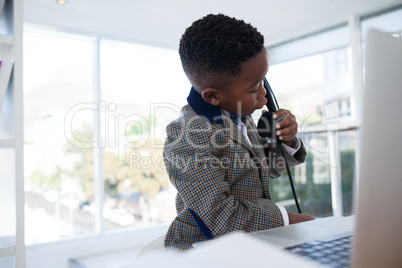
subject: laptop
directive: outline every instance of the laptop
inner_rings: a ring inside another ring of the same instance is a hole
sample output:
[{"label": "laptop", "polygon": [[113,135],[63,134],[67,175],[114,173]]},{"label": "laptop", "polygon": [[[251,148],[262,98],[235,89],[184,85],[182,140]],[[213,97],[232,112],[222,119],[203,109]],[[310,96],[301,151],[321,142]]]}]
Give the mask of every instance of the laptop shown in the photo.
[{"label": "laptop", "polygon": [[[358,187],[357,210],[356,216],[346,217],[330,217],[274,229],[256,232],[250,235],[279,246],[297,254],[307,251],[312,252],[314,248],[329,249],[338,249],[343,245],[349,246],[349,251],[343,249],[338,251],[345,254],[338,262],[332,253],[322,258],[322,254],[315,258],[306,254],[306,258],[319,262],[325,267],[402,267],[402,160],[402,87],[402,40],[372,29],[367,35],[366,44],[366,55],[365,86],[362,119],[360,173],[358,177]],[[335,246],[325,246],[335,242]],[[322,262],[318,259],[327,260]]]}]

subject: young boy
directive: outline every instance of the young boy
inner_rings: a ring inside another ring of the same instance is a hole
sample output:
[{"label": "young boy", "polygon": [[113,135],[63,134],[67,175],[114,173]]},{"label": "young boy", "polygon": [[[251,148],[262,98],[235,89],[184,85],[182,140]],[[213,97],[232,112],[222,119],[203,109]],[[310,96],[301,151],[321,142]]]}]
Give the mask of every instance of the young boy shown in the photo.
[{"label": "young boy", "polygon": [[[269,143],[258,135],[255,125],[250,116],[255,110],[263,107],[267,101],[263,84],[263,80],[268,70],[268,55],[264,47],[264,38],[255,28],[241,20],[219,14],[207,16],[193,23],[185,32],[181,39],[179,51],[184,71],[193,86],[187,99],[189,104],[183,107],[181,117],[167,125],[167,137],[164,149],[164,160],[170,180],[178,192],[176,199],[177,216],[170,226],[165,239],[165,247],[181,250],[189,250],[194,242],[218,237],[227,233],[240,230],[249,232],[278,227],[291,223],[314,219],[311,215],[289,213],[281,206],[276,205],[270,200],[269,185],[269,177],[278,177],[285,169],[284,160],[276,143]],[[286,117],[276,125],[278,135],[284,145],[286,157],[290,166],[302,163],[306,155],[302,142],[296,137],[297,125],[295,118],[289,111],[281,109],[275,113],[275,117]]]}]

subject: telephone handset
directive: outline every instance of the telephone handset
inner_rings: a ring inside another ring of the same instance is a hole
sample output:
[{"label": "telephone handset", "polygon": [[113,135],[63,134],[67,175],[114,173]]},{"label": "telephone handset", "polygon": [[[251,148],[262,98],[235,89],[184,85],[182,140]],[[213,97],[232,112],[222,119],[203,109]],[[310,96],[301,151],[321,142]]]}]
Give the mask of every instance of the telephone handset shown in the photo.
[{"label": "telephone handset", "polygon": [[268,111],[262,114],[257,124],[257,128],[259,135],[268,140],[272,142],[276,142],[279,146],[283,157],[285,159],[285,163],[293,195],[298,212],[301,213],[301,211],[296,194],[291,173],[286,159],[285,154],[281,145],[281,140],[279,140],[276,134],[277,128],[276,130],[275,125],[279,122],[285,118],[282,116],[275,119],[271,116],[279,109],[279,106],[276,99],[274,94],[266,78],[264,78],[264,87],[266,91],[266,95],[267,101],[266,107],[268,108]]},{"label": "telephone handset", "polygon": [[273,93],[272,89],[266,78],[264,78],[264,87],[266,91],[266,97],[268,101],[266,105],[269,111],[274,112],[278,110],[279,108],[277,101],[274,94]]},{"label": "telephone handset", "polygon": [[273,115],[279,108],[278,104],[271,88],[266,78],[264,78],[264,87],[266,91],[266,95],[267,101],[266,107],[269,108],[267,112],[263,113],[258,122],[257,128],[259,135],[269,140],[274,142],[281,143],[276,134],[275,125],[285,117],[280,117],[276,119],[273,119]]}]

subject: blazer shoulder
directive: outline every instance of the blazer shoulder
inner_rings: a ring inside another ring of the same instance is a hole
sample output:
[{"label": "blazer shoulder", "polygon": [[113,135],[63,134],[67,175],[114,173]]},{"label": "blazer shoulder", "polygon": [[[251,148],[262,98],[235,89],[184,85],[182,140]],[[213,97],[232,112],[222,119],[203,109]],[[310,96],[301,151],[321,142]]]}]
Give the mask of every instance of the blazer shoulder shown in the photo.
[{"label": "blazer shoulder", "polygon": [[198,115],[188,104],[181,109],[180,117],[170,122],[166,128],[167,138],[165,144],[165,146],[172,144],[187,143],[194,145],[201,144],[209,144],[210,138],[216,130],[220,124],[216,123],[212,123],[206,118]]}]

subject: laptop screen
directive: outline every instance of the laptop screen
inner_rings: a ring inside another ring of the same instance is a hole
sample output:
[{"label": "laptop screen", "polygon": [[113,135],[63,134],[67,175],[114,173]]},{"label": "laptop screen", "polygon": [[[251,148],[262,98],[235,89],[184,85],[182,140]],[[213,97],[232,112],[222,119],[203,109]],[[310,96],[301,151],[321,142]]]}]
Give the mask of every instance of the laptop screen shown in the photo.
[{"label": "laptop screen", "polygon": [[400,110],[402,106],[402,40],[380,32],[372,30],[367,34],[366,55],[365,84],[361,141],[361,160],[359,180],[356,228],[356,241],[352,263],[354,267],[397,267],[397,264],[402,265],[402,198],[402,156],[402,114]]}]

